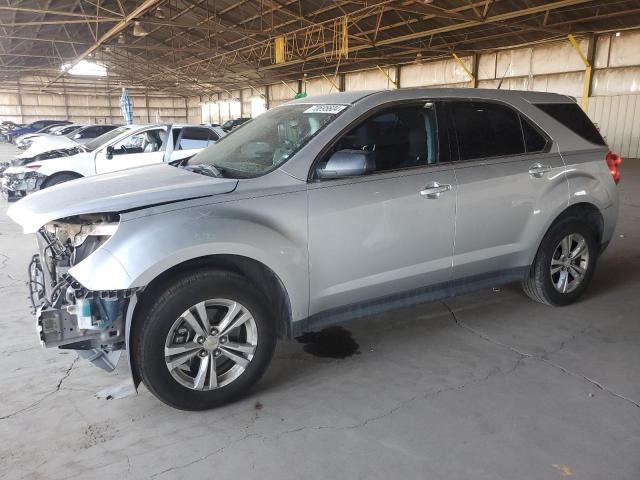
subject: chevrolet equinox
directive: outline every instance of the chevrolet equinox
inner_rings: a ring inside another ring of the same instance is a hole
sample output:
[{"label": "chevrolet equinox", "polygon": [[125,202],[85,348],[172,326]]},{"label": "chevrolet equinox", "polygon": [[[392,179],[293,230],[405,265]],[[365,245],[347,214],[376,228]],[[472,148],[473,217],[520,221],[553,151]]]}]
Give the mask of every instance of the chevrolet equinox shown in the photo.
[{"label": "chevrolet equinox", "polygon": [[40,339],[44,346],[72,349],[101,368],[112,371],[121,353],[126,352],[135,386],[142,381],[160,400],[176,408],[194,410],[210,408],[238,398],[259,380],[270,362],[277,338],[288,338],[335,323],[510,282],[521,282],[528,297],[551,306],[569,305],[582,295],[593,276],[597,258],[610,241],[617,219],[620,156],[610,152],[602,136],[571,97],[545,93],[471,89],[404,89],[392,91],[338,93],[296,100],[269,110],[189,159],[94,176],[47,188],[17,202],[8,213],[27,232],[35,232],[40,249],[30,263],[30,291]]}]

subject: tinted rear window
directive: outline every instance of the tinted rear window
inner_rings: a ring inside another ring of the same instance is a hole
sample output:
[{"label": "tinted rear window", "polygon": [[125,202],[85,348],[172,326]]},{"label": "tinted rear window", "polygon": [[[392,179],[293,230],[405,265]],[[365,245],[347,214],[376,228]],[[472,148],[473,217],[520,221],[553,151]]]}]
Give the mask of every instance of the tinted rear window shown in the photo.
[{"label": "tinted rear window", "polygon": [[600,145],[606,145],[605,141],[591,121],[581,108],[576,103],[555,103],[553,104],[537,104],[537,107],[545,112],[587,141]]},{"label": "tinted rear window", "polygon": [[450,105],[451,116],[454,123],[457,135],[460,160],[516,155],[525,153],[524,141],[518,114],[506,106],[487,102],[465,101],[452,101]]}]

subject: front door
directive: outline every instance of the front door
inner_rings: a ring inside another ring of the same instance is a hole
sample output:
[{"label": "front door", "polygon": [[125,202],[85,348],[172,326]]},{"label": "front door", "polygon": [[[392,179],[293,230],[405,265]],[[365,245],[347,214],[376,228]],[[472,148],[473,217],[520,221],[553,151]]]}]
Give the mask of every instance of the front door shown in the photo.
[{"label": "front door", "polygon": [[164,159],[167,140],[167,130],[163,127],[154,127],[147,130],[136,132],[105,148],[98,152],[96,156],[96,174],[104,173],[157,163],[162,163]]},{"label": "front door", "polygon": [[422,103],[392,107],[372,115],[339,139],[327,155],[343,150],[367,150],[373,158],[374,171],[362,176],[338,179],[321,180],[309,184],[309,238],[310,314],[316,325],[369,314],[433,298],[446,292],[451,272],[454,230],[456,185],[452,165],[439,159],[435,109],[433,103]]}]

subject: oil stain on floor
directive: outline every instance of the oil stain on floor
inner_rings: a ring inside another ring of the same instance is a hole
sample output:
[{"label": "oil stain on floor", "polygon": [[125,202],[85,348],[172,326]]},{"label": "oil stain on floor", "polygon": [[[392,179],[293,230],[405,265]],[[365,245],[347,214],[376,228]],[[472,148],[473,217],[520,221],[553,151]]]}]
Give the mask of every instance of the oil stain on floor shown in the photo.
[{"label": "oil stain on floor", "polygon": [[300,343],[304,344],[304,351],[310,354],[318,357],[342,359],[350,356],[354,354],[360,354],[359,350],[359,346],[353,338],[351,332],[339,326],[333,326],[317,332],[311,332],[305,333],[296,339]]}]

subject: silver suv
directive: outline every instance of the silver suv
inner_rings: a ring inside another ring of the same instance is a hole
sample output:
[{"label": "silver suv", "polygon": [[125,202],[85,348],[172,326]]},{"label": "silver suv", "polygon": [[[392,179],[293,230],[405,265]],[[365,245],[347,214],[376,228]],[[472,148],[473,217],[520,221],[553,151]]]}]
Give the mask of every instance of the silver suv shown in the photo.
[{"label": "silver suv", "polygon": [[584,292],[594,272],[596,261],[612,236],[617,217],[620,156],[611,153],[595,127],[571,98],[547,93],[456,89],[409,89],[392,91],[343,93],[297,100],[270,110],[194,156],[173,165],[160,164],[83,179],[38,192],[12,206],[8,214],[28,232],[36,232],[40,251],[30,262],[31,291],[40,338],[45,346],[73,349],[105,369],[113,369],[121,352],[126,349],[135,386],[142,381],[159,399],[174,407],[191,410],[211,408],[239,397],[258,381],[271,359],[277,338],[290,338],[334,323],[515,281],[522,282],[527,296],[555,307],[572,303]]}]

